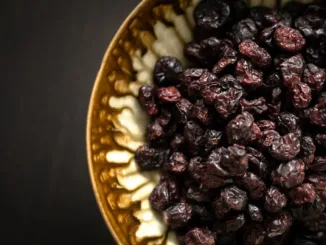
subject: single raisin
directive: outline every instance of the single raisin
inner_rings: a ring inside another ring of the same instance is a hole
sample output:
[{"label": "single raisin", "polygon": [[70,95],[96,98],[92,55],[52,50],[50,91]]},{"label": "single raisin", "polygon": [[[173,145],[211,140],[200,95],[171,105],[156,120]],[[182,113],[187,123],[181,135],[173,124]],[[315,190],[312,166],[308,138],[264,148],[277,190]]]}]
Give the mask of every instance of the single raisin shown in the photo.
[{"label": "single raisin", "polygon": [[311,123],[322,127],[326,127],[326,100],[322,101],[314,107],[311,111],[310,115],[310,119]]},{"label": "single raisin", "polygon": [[305,40],[299,31],[296,30],[292,28],[284,26],[279,26],[275,31],[274,36],[276,44],[281,48],[286,51],[291,52],[299,52],[305,45]]},{"label": "single raisin", "polygon": [[178,186],[176,182],[172,180],[168,180],[170,181],[164,181],[157,185],[152,192],[149,197],[150,203],[151,201],[151,205],[155,210],[162,211],[163,211],[170,206],[177,202],[180,198],[180,191]]},{"label": "single raisin", "polygon": [[243,175],[248,168],[248,156],[247,158],[245,147],[238,145],[234,145],[227,148],[227,149],[223,151],[221,165],[233,176],[239,176]]},{"label": "single raisin", "polygon": [[216,110],[222,118],[227,118],[234,114],[238,108],[240,103],[240,99],[241,99],[243,95],[243,91],[234,88],[230,88],[228,91],[222,92],[216,95],[215,101],[214,105]]},{"label": "single raisin", "polygon": [[173,228],[176,228],[185,226],[189,222],[192,217],[192,206],[186,203],[178,203],[166,209],[163,213],[164,220],[167,224]]},{"label": "single raisin", "polygon": [[147,84],[148,85],[143,85],[139,90],[139,96],[138,96],[140,104],[142,107],[148,114],[153,116],[158,114],[158,109],[157,105],[155,101],[155,88],[153,85]]},{"label": "single raisin", "polygon": [[298,205],[291,205],[291,212],[294,218],[300,221],[304,221],[305,224],[309,223],[310,220],[313,220],[317,218],[322,215],[322,214],[325,209],[325,204],[318,195],[317,195],[315,200]]},{"label": "single raisin", "polygon": [[322,88],[326,79],[326,73],[324,69],[320,68],[313,64],[309,63],[310,64],[307,64],[304,70],[303,77],[303,82],[309,85],[310,88],[314,91],[320,91]]},{"label": "single raisin", "polygon": [[248,172],[238,181],[239,186],[241,186],[245,188],[248,192],[250,196],[251,199],[256,200],[263,198],[266,192],[266,187],[264,182],[258,177],[255,174]]},{"label": "single raisin", "polygon": [[326,170],[326,158],[324,157],[317,156],[317,158],[316,156],[313,162],[309,167],[309,169],[310,169],[315,172],[321,172]]},{"label": "single raisin", "polygon": [[289,133],[281,138],[277,138],[279,139],[273,141],[270,147],[269,151],[272,156],[276,159],[282,161],[287,161],[292,159],[300,152],[300,148],[301,146],[299,137],[292,133]]},{"label": "single raisin", "polygon": [[312,138],[308,136],[304,136],[301,140],[301,149],[300,156],[301,158],[304,162],[306,164],[309,166],[314,160],[315,157],[316,147],[314,143]]},{"label": "single raisin", "polygon": [[223,200],[231,209],[239,211],[243,210],[245,206],[247,203],[247,196],[246,192],[241,190],[235,186],[231,186],[222,190],[221,195],[221,196]]},{"label": "single raisin", "polygon": [[260,98],[249,101],[245,100],[247,99],[242,99],[240,102],[240,103],[242,110],[243,111],[247,111],[253,115],[262,114],[268,110],[268,108],[266,104],[266,100],[262,97],[260,97]]},{"label": "single raisin", "polygon": [[184,98],[183,98],[175,104],[175,111],[174,116],[175,114],[176,120],[180,123],[185,124],[190,116],[192,111],[193,105],[190,101]]},{"label": "single raisin", "polygon": [[299,55],[294,56],[286,60],[280,64],[282,74],[284,82],[284,83],[288,88],[292,88],[301,81],[301,76],[303,72],[304,62],[303,56],[299,54]]},{"label": "single raisin", "polygon": [[180,174],[186,172],[188,163],[183,153],[179,152],[174,152],[170,157],[169,161],[168,161],[166,166],[167,170],[171,172],[176,174]]},{"label": "single raisin", "polygon": [[228,140],[229,144],[245,143],[248,139],[248,136],[254,122],[254,118],[253,117],[250,113],[246,112],[243,112],[237,116],[232,120],[229,122],[226,128],[226,133]]},{"label": "single raisin", "polygon": [[170,146],[173,152],[180,151],[184,150],[185,141],[184,136],[180,135],[181,134],[176,134],[172,140],[171,139]]},{"label": "single raisin", "polygon": [[212,124],[213,120],[213,114],[212,109],[207,107],[202,100],[197,100],[195,104],[193,105],[192,109],[191,118],[196,119],[198,119],[203,125],[208,126]]},{"label": "single raisin", "polygon": [[194,228],[187,233],[185,237],[185,245],[215,245],[215,238],[212,232],[207,229],[198,228]]},{"label": "single raisin", "polygon": [[275,216],[271,217],[268,218],[265,223],[267,237],[274,237],[279,236],[283,234],[291,227],[292,223],[292,219],[291,215],[287,212],[281,212],[281,213]]},{"label": "single raisin", "polygon": [[315,136],[315,139],[318,144],[321,145],[326,148],[326,134],[319,134]]},{"label": "single raisin", "polygon": [[291,92],[292,92],[292,101],[294,106],[299,109],[306,108],[308,107],[312,99],[311,89],[310,88],[307,84],[303,83],[296,83],[298,84],[294,84],[294,85]]},{"label": "single raisin", "polygon": [[248,213],[251,220],[257,222],[262,222],[263,220],[263,215],[261,209],[257,206],[252,204],[248,204]]},{"label": "single raisin", "polygon": [[305,183],[293,189],[289,192],[289,196],[294,204],[298,205],[306,203],[312,203],[316,198],[316,193],[312,185],[307,183]]},{"label": "single raisin", "polygon": [[246,227],[244,237],[244,241],[243,241],[245,245],[257,245],[262,244],[265,238],[266,234],[266,232],[263,226],[259,224],[252,224],[248,227]]},{"label": "single raisin", "polygon": [[236,71],[237,79],[243,86],[249,86],[247,87],[257,88],[263,85],[263,73],[259,70],[256,69],[252,67],[252,63],[246,60],[242,59],[240,59],[237,63],[236,67]]},{"label": "single raisin", "polygon": [[164,162],[166,162],[168,157],[168,151],[151,148],[146,144],[145,145],[138,147],[138,148],[135,154],[135,159],[137,163],[142,170],[148,170],[157,169],[163,166]]},{"label": "single raisin", "polygon": [[287,199],[285,195],[279,191],[279,189],[275,187],[272,187],[267,190],[265,198],[265,202],[264,207],[266,211],[271,212],[277,212],[281,211],[281,209],[285,207],[287,203]]},{"label": "single raisin", "polygon": [[303,161],[299,159],[295,159],[287,163],[280,164],[278,168],[274,171],[273,170],[272,177],[273,183],[278,185],[282,187],[283,188],[292,188],[303,183],[305,176],[305,166]]},{"label": "single raisin", "polygon": [[193,121],[188,121],[185,125],[184,130],[184,134],[185,140],[189,148],[190,149],[188,149],[191,154],[195,155],[199,152],[203,139],[204,131],[198,124]]},{"label": "single raisin", "polygon": [[213,207],[214,213],[217,219],[222,220],[230,211],[231,210],[229,206],[224,202],[222,198],[217,198],[213,203]]},{"label": "single raisin", "polygon": [[275,128],[275,123],[273,121],[267,120],[261,120],[256,123],[258,127],[259,127],[261,131],[274,130]]},{"label": "single raisin", "polygon": [[239,46],[239,50],[242,55],[246,56],[256,65],[260,67],[265,67],[270,65],[271,63],[271,57],[269,53],[263,48],[259,46],[254,42],[252,41],[243,41]]},{"label": "single raisin", "polygon": [[225,223],[225,232],[228,233],[237,231],[244,226],[245,222],[245,216],[243,214],[239,214],[226,220]]},{"label": "single raisin", "polygon": [[206,130],[204,137],[205,141],[205,152],[209,152],[214,149],[218,146],[222,137],[222,132],[214,130]]},{"label": "single raisin", "polygon": [[157,94],[158,98],[161,103],[174,103],[180,101],[182,97],[178,89],[174,86],[169,86],[171,87],[162,87],[157,89]]},{"label": "single raisin", "polygon": [[157,61],[155,66],[154,69],[154,79],[155,83],[159,86],[165,86],[171,84],[175,84],[179,82],[178,77],[179,74],[182,73],[183,69],[182,65],[180,61],[174,57],[167,56],[163,56]]},{"label": "single raisin", "polygon": [[258,32],[256,26],[255,22],[251,19],[247,18],[242,20],[232,27],[232,36],[236,43],[240,43],[246,40],[254,40]]}]

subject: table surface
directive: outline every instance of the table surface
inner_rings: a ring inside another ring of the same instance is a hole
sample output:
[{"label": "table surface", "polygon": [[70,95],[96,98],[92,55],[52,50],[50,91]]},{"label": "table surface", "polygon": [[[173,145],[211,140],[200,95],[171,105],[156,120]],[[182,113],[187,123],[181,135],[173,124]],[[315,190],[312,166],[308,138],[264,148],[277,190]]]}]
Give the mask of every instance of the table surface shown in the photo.
[{"label": "table surface", "polygon": [[2,211],[1,215],[2,231],[0,237],[1,244],[18,244],[29,242],[36,244],[115,244],[102,218],[94,197],[87,168],[85,134],[87,109],[93,84],[104,53],[118,27],[140,0],[94,0],[90,1],[70,0],[5,0],[0,10],[1,43],[0,54],[0,68],[2,80],[0,84],[1,128],[0,153],[1,159],[1,183],[0,187]]}]

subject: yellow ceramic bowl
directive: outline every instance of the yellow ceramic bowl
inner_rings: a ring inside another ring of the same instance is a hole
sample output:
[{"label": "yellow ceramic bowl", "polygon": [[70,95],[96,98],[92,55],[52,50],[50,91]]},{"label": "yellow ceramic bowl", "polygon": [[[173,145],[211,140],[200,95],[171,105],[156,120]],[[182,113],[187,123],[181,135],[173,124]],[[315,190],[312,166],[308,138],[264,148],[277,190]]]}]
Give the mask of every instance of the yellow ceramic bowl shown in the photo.
[{"label": "yellow ceramic bowl", "polygon": [[[98,204],[106,223],[119,244],[127,245],[132,244],[177,244],[174,233],[169,231],[160,216],[152,210],[149,204],[148,197],[158,181],[158,172],[140,172],[134,160],[134,153],[138,146],[144,143],[144,132],[148,118],[138,105],[137,96],[139,87],[147,83],[152,83],[152,71],[156,61],[160,56],[167,55],[175,56],[186,66],[187,62],[183,54],[183,48],[185,44],[193,39],[193,29],[194,25],[193,12],[196,5],[201,0],[143,0],[124,22],[106,52],[96,80],[90,102],[87,125],[87,148],[89,169],[92,183]],[[277,0],[248,0],[248,4],[252,6],[262,5],[275,8]],[[282,0],[282,5],[289,0]],[[303,0],[300,2],[310,2],[310,0]]]}]

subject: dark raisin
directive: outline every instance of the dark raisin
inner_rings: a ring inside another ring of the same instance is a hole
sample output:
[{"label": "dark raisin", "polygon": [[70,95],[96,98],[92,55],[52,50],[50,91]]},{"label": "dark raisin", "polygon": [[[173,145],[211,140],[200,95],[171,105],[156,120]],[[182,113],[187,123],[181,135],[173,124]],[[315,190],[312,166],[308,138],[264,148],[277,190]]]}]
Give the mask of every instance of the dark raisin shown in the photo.
[{"label": "dark raisin", "polygon": [[223,151],[221,164],[230,174],[231,175],[235,176],[239,176],[243,175],[248,168],[248,156],[247,158],[245,147],[237,145],[234,145],[227,148],[227,149]]},{"label": "dark raisin", "polygon": [[243,91],[234,88],[230,88],[228,91],[222,92],[216,95],[215,102],[214,104],[215,108],[221,117],[226,119],[236,112],[239,106],[241,97],[243,96]]},{"label": "dark raisin", "polygon": [[309,169],[310,169],[315,172],[321,172],[326,170],[326,158],[324,157],[322,157],[318,156],[317,158],[316,156],[313,162],[309,167]]},{"label": "dark raisin", "polygon": [[176,182],[172,180],[168,180],[170,181],[164,181],[157,185],[152,192],[149,197],[150,203],[151,201],[151,206],[156,210],[162,211],[164,210],[175,203],[180,199],[180,191]]},{"label": "dark raisin", "polygon": [[169,86],[171,87],[162,87],[157,89],[157,94],[158,98],[161,103],[174,103],[180,101],[180,100],[182,97],[178,89],[174,86]]},{"label": "dark raisin", "polygon": [[318,40],[321,36],[325,36],[325,32],[324,28],[325,24],[325,20],[316,15],[312,15],[308,14],[307,15],[301,16],[296,19],[295,24],[296,29],[298,29],[308,40],[313,41]]},{"label": "dark raisin", "polygon": [[259,142],[262,147],[263,148],[265,149],[270,148],[274,141],[279,141],[281,137],[277,131],[273,130],[266,130],[268,131],[263,131]]},{"label": "dark raisin", "polygon": [[170,207],[163,212],[164,221],[173,228],[176,228],[185,226],[189,222],[192,217],[192,206],[186,203],[178,203]]},{"label": "dark raisin", "polygon": [[306,203],[312,203],[316,198],[316,193],[312,185],[307,183],[305,183],[293,189],[289,192],[289,196],[294,204],[298,205]]},{"label": "dark raisin", "polygon": [[176,134],[172,140],[171,140],[170,144],[172,151],[176,152],[177,151],[182,151],[184,149],[185,141],[184,137],[181,135],[180,134]]},{"label": "dark raisin", "polygon": [[247,111],[253,115],[262,114],[268,110],[268,108],[266,104],[266,100],[262,97],[260,97],[260,98],[249,101],[245,100],[247,99],[242,99],[240,103],[242,110],[243,111]]},{"label": "dark raisin", "polygon": [[273,121],[267,120],[261,120],[256,123],[258,127],[259,127],[261,131],[272,130],[276,129],[275,128],[275,123]]},{"label": "dark raisin", "polygon": [[242,20],[232,27],[232,36],[235,41],[235,42],[240,43],[246,40],[254,40],[258,32],[256,26],[256,25],[253,20],[248,18],[249,19],[246,19]]},{"label": "dark raisin", "polygon": [[308,220],[304,222],[304,227],[311,231],[326,231],[326,213],[322,213],[320,216],[314,219]]},{"label": "dark raisin", "polygon": [[271,63],[271,57],[269,53],[263,48],[262,48],[252,41],[243,41],[239,46],[239,50],[242,55],[246,56],[251,59],[252,62],[256,65],[260,67],[265,67],[270,65]]},{"label": "dark raisin", "polygon": [[201,182],[203,174],[206,168],[206,164],[205,164],[203,159],[202,158],[197,156],[197,157],[192,158],[189,162],[189,164],[188,171],[191,177],[198,182]]},{"label": "dark raisin", "polygon": [[201,191],[199,188],[191,187],[187,190],[187,198],[198,202],[210,202],[211,200],[211,193]]},{"label": "dark raisin", "polygon": [[263,179],[266,179],[269,173],[268,165],[267,161],[261,152],[260,152],[253,148],[249,147],[246,148],[248,159],[249,165],[249,169],[258,176]]},{"label": "dark raisin", "polygon": [[217,219],[222,220],[230,211],[230,207],[224,202],[222,198],[217,198],[213,203],[213,208],[215,215]]},{"label": "dark raisin", "polygon": [[188,121],[185,125],[184,130],[184,134],[185,140],[189,148],[190,149],[188,149],[191,154],[195,155],[199,152],[201,144],[202,144],[203,140],[204,131],[198,124],[193,121]]},{"label": "dark raisin", "polygon": [[284,134],[289,133],[293,133],[297,132],[300,128],[300,122],[298,117],[291,113],[284,112],[283,114],[282,112],[278,118],[277,123],[278,128],[280,131],[280,132]]},{"label": "dark raisin", "polygon": [[239,211],[243,210],[245,206],[247,203],[247,196],[246,192],[241,190],[235,186],[231,186],[222,190],[221,195],[221,196],[223,200],[231,209]]},{"label": "dark raisin", "polygon": [[213,120],[213,114],[212,109],[207,107],[202,100],[197,100],[192,109],[191,118],[196,119],[198,119],[203,125],[208,126],[212,124]]},{"label": "dark raisin", "polygon": [[194,228],[187,233],[185,237],[185,245],[215,245],[215,238],[212,232],[207,229],[198,228]]},{"label": "dark raisin", "polygon": [[164,128],[168,128],[166,127],[170,124],[172,116],[172,115],[170,111],[164,108],[163,107],[160,111],[160,112],[159,116],[155,119],[155,122],[162,126]]},{"label": "dark raisin", "polygon": [[245,223],[245,218],[243,214],[239,214],[226,220],[225,223],[225,232],[229,233],[232,232],[238,231],[241,227],[242,228]]},{"label": "dark raisin", "polygon": [[171,84],[175,84],[179,82],[178,77],[178,75],[184,70],[180,61],[174,57],[167,56],[163,56],[157,61],[155,66],[154,69],[154,79],[155,83],[159,86],[165,86]]},{"label": "dark raisin", "polygon": [[284,188],[292,188],[300,184],[304,181],[305,175],[305,166],[303,161],[299,159],[297,159],[291,161],[287,163],[280,164],[278,168],[272,173],[272,177],[273,183],[278,185]]},{"label": "dark raisin", "polygon": [[260,7],[254,7],[250,9],[250,13],[249,15],[255,22],[258,28],[261,29],[265,28],[277,23],[278,22],[278,18],[277,13],[275,10],[265,7],[264,7],[258,6]]},{"label": "dark raisin", "polygon": [[316,147],[315,146],[312,138],[308,136],[306,136],[301,139],[301,149],[300,156],[301,158],[304,162],[306,164],[309,166],[314,160],[315,156],[314,156],[316,151]]},{"label": "dark raisin", "polygon": [[260,34],[259,38],[263,45],[267,47],[268,48],[273,48],[274,46],[274,38],[273,40],[274,33],[276,29],[276,28],[280,25],[276,24],[272,26],[264,29]]},{"label": "dark raisin", "polygon": [[204,65],[208,65],[209,63],[207,59],[203,53],[202,54],[202,49],[201,45],[195,42],[191,42],[186,45],[185,50],[184,52],[186,57],[191,61],[200,63]]},{"label": "dark raisin", "polygon": [[235,144],[240,143],[240,144],[245,142],[248,140],[248,136],[253,124],[254,120],[253,116],[249,113],[247,112],[243,112],[237,116],[232,120],[229,123],[226,128],[226,133],[228,140],[229,144]]},{"label": "dark raisin", "polygon": [[281,209],[285,207],[287,203],[287,199],[285,195],[279,191],[279,189],[275,187],[272,187],[267,190],[265,198],[265,202],[264,207],[266,211],[271,212],[277,212],[281,211]]},{"label": "dark raisin", "polygon": [[294,56],[286,60],[282,63],[280,65],[283,77],[284,83],[288,88],[293,88],[295,84],[299,84],[301,80],[301,76],[303,72],[304,62],[303,56],[299,54],[299,55]]},{"label": "dark raisin", "polygon": [[238,183],[239,185],[247,190],[249,194],[251,199],[256,200],[258,200],[264,197],[266,191],[266,187],[264,182],[258,177],[255,174],[247,172],[239,181]]},{"label": "dark raisin", "polygon": [[281,48],[286,51],[291,52],[299,52],[305,45],[305,40],[299,31],[296,30],[292,28],[284,26],[279,26],[275,31],[274,36],[276,44]]},{"label": "dark raisin", "polygon": [[310,88],[307,84],[303,83],[298,83],[294,85],[291,92],[292,92],[292,99],[293,105],[297,108],[307,108],[309,105],[312,99],[311,89]]},{"label": "dark raisin", "polygon": [[206,130],[204,137],[205,141],[205,152],[209,152],[214,149],[219,145],[222,136],[222,132],[214,130]]},{"label": "dark raisin", "polygon": [[290,133],[278,139],[273,141],[270,147],[269,151],[272,156],[276,159],[282,161],[287,161],[292,159],[300,152],[300,148],[301,146],[299,137],[292,133]]},{"label": "dark raisin", "polygon": [[326,73],[324,69],[320,68],[315,65],[310,63],[311,64],[307,64],[304,70],[303,77],[303,82],[304,82],[309,85],[312,90],[315,91],[320,91],[322,88],[326,79]]},{"label": "dark raisin", "polygon": [[176,120],[180,123],[181,123],[185,124],[188,120],[188,119],[191,114],[193,106],[191,102],[184,98],[183,98],[175,104],[175,111],[174,116],[175,114]]},{"label": "dark raisin", "polygon": [[318,144],[321,145],[326,148],[326,134],[319,134],[317,135],[316,135],[315,139]]},{"label": "dark raisin", "polygon": [[170,157],[169,161],[168,161],[166,166],[167,170],[176,174],[180,174],[186,172],[188,163],[183,153],[179,152],[174,152]]},{"label": "dark raisin", "polygon": [[222,26],[224,26],[229,19],[230,15],[230,9],[229,5],[222,1],[215,1],[207,0],[205,1],[201,1],[197,6],[194,12],[194,16],[195,22],[197,27],[205,31],[210,32],[219,30]]},{"label": "dark raisin", "polygon": [[253,224],[251,225],[245,229],[244,241],[243,241],[245,245],[257,245],[262,244],[265,238],[266,234],[266,232],[263,226],[259,224]]},{"label": "dark raisin", "polygon": [[325,204],[318,195],[317,197],[316,195],[316,199],[311,202],[307,202],[303,204],[297,205],[291,205],[291,210],[293,217],[301,221],[304,221],[304,223],[309,223],[309,220],[312,220],[317,218],[322,215],[322,214],[325,209]]},{"label": "dark raisin", "polygon": [[268,88],[274,88],[278,87],[282,84],[282,80],[280,75],[279,72],[272,72],[274,73],[270,73],[264,81],[264,86],[266,86]]},{"label": "dark raisin", "polygon": [[259,70],[255,69],[252,67],[252,63],[243,59],[240,59],[237,63],[236,70],[237,80],[244,86],[248,86],[253,88],[257,88],[261,86],[263,83],[263,73]]},{"label": "dark raisin", "polygon": [[156,103],[155,102],[155,87],[152,85],[148,84],[143,86],[139,89],[139,97],[138,95],[139,101],[142,107],[148,114],[153,116],[157,114],[158,112],[158,108]]},{"label": "dark raisin", "polygon": [[232,41],[224,40],[221,46],[220,53],[221,54],[222,54],[218,62],[214,65],[213,70],[212,68],[213,73],[218,74],[231,65],[235,64],[237,60],[237,52],[234,48],[231,42]]},{"label": "dark raisin", "polygon": [[314,45],[308,45],[304,52],[306,60],[311,63],[313,63],[317,65],[318,66],[326,68],[325,67],[325,50],[324,52],[325,47],[325,43],[321,42]]},{"label": "dark raisin", "polygon": [[262,134],[261,130],[260,129],[256,123],[253,123],[253,124],[249,132],[248,137],[248,141],[251,142],[255,142],[259,140]]},{"label": "dark raisin", "polygon": [[311,123],[322,127],[326,127],[326,100],[325,100],[323,101],[322,101],[313,108],[310,113],[310,119]]},{"label": "dark raisin", "polygon": [[138,148],[135,154],[135,160],[142,170],[150,170],[159,168],[163,166],[164,162],[166,162],[168,156],[168,152],[164,150],[162,150],[151,148],[149,146],[145,144],[145,145],[138,147]]},{"label": "dark raisin", "polygon": [[267,237],[274,237],[279,236],[283,234],[291,227],[292,223],[292,219],[291,215],[287,212],[281,212],[281,213],[275,216],[271,217],[268,218],[265,223]]},{"label": "dark raisin", "polygon": [[262,222],[263,220],[263,216],[262,212],[260,208],[252,204],[248,204],[248,213],[251,220],[257,222]]},{"label": "dark raisin", "polygon": [[147,139],[150,141],[157,141],[163,137],[164,133],[163,127],[159,124],[156,122],[153,123],[148,125],[146,131]]}]

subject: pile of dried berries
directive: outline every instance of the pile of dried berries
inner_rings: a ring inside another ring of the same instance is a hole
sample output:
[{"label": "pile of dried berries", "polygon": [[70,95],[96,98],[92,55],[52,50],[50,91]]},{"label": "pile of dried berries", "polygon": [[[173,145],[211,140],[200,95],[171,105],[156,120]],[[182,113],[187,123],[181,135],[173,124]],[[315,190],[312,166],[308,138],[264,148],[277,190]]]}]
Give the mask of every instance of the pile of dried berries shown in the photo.
[{"label": "pile of dried berries", "polygon": [[326,87],[326,71],[326,5],[321,3],[306,5],[289,1],[280,11],[260,7],[248,8],[243,0],[202,0],[194,11],[196,39],[185,47],[185,54],[194,65],[185,69],[174,57],[163,57],[157,61],[154,71],[155,84],[145,85],[139,89],[139,102],[152,118],[147,130],[148,143],[137,150],[136,160],[142,170],[162,169],[161,181],[149,197],[154,210],[162,211],[165,222],[176,231],[181,244],[192,245],[205,245],[244,244],[249,245],[270,244],[321,245],[326,231]]}]

